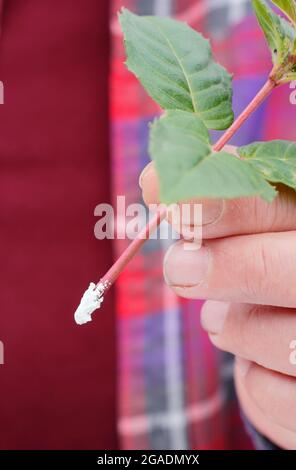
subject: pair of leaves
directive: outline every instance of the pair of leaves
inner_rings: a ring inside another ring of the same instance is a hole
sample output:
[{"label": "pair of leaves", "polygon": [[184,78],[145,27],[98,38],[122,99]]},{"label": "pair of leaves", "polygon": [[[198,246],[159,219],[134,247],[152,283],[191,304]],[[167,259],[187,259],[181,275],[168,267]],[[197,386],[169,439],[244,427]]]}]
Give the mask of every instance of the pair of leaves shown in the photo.
[{"label": "pair of leaves", "polygon": [[231,198],[258,195],[269,201],[276,195],[276,191],[265,180],[249,163],[234,156],[224,151],[213,153],[208,132],[202,121],[191,113],[180,111],[169,111],[151,126],[150,152],[156,164],[156,168],[160,177],[160,196],[162,201],[168,204],[197,197],[224,198]]},{"label": "pair of leaves", "polygon": [[237,149],[240,159],[224,151],[218,153],[213,152],[207,130],[202,121],[190,113],[181,111],[170,111],[152,125],[150,151],[155,161],[160,178],[161,200],[167,204],[183,200],[187,200],[195,197],[232,198],[257,195],[268,201],[272,201],[276,194],[276,190],[267,181],[274,183],[282,183],[296,190],[296,143],[287,141],[279,140],[267,142],[257,142]]},{"label": "pair of leaves", "polygon": [[273,77],[276,82],[287,82],[296,79],[296,5],[294,0],[271,0],[279,9],[285,13],[292,23],[277,15],[268,5],[264,0],[253,0],[253,6],[259,23],[264,33],[271,51],[274,66]]},{"label": "pair of leaves", "polygon": [[[166,114],[151,126],[150,141],[150,154],[155,161],[160,181],[161,202],[172,203],[196,197],[229,198],[258,195],[270,202],[276,196],[276,190],[268,182],[276,183],[281,182],[295,189],[296,144],[283,141],[251,144],[238,150],[242,160],[224,151],[217,153],[212,150],[208,129],[225,129],[233,122],[231,77],[226,70],[214,61],[209,42],[185,24],[167,18],[147,17],[139,17],[124,9],[119,17],[124,34],[127,56],[127,66],[137,76],[152,98],[166,110]],[[295,34],[292,26],[269,9],[262,0],[253,0],[257,15],[275,55],[275,60],[286,55],[286,42],[292,40]],[[294,13],[289,0],[273,0],[280,7],[288,11],[290,18],[294,19]]]}]

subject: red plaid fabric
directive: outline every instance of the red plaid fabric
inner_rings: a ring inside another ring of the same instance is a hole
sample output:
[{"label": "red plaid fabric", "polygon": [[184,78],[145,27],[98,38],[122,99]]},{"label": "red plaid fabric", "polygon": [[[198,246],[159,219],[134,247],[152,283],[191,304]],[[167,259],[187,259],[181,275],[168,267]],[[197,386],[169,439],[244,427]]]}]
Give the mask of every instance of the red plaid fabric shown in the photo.
[{"label": "red plaid fabric", "polygon": [[[200,326],[199,315],[201,301],[186,301],[179,299],[166,287],[162,277],[162,257],[170,242],[152,240],[147,242],[141,253],[129,266],[117,284],[117,300],[119,355],[119,429],[122,449],[237,449],[252,448],[239,416],[232,380],[232,357],[214,349]],[[267,76],[270,64],[269,54],[254,16],[250,16],[250,1],[234,0],[200,1],[195,0],[113,0],[111,29],[113,41],[113,53],[110,85],[111,89],[113,195],[125,195],[128,203],[140,201],[139,174],[149,160],[147,152],[148,124],[159,111],[135,78],[124,66],[124,53],[120,31],[115,15],[122,5],[139,14],[154,14],[171,16],[182,19],[212,39],[216,58],[235,74],[234,87],[234,108],[236,115],[255,94]],[[266,138],[295,138],[295,130],[287,127],[287,116],[292,112],[287,90],[283,89],[276,92],[270,100],[250,119],[236,136],[233,142],[242,144]],[[286,118],[274,120],[263,119],[268,111],[271,116],[276,109]],[[127,241],[115,241],[117,255],[126,247]],[[215,139],[218,133],[212,133]]]}]

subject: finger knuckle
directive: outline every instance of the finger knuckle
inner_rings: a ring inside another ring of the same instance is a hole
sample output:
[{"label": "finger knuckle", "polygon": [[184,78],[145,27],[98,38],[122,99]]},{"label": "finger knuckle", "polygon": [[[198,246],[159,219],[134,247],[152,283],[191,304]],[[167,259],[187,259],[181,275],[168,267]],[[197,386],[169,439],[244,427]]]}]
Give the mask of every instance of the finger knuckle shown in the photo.
[{"label": "finger knuckle", "polygon": [[238,339],[243,346],[244,350],[251,355],[254,348],[254,342],[258,338],[258,334],[262,324],[260,313],[261,311],[261,306],[255,305],[250,305],[245,308],[245,314],[241,315],[240,334],[239,333],[240,338]]},{"label": "finger knuckle", "polygon": [[249,298],[259,299],[268,297],[273,287],[272,281],[276,275],[276,266],[273,257],[265,243],[260,242],[256,244],[256,250],[249,255],[248,258],[244,264],[243,271],[243,288],[248,299]]}]

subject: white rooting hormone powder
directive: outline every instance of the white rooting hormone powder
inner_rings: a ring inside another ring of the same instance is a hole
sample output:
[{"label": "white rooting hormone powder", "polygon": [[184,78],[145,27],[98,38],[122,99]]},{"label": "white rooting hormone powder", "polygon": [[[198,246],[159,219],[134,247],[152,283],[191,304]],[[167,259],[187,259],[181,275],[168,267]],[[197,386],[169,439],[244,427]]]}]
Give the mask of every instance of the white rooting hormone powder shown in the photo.
[{"label": "white rooting hormone powder", "polygon": [[90,283],[89,287],[85,292],[77,309],[74,315],[75,320],[78,325],[81,325],[92,321],[92,315],[95,310],[99,309],[104,299],[103,294],[105,290],[105,287],[103,283],[99,283],[97,286],[95,283]]}]

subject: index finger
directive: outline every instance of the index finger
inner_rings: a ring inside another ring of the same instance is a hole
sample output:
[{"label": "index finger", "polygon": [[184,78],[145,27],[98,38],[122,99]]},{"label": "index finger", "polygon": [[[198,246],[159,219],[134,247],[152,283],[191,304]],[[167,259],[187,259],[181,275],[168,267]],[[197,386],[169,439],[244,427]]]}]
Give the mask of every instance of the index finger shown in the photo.
[{"label": "index finger", "polygon": [[[296,194],[294,190],[286,187],[280,187],[278,195],[272,203],[267,202],[258,197],[246,198],[241,198],[229,200],[215,199],[197,199],[183,202],[193,204],[202,204],[202,216],[203,238],[213,238],[244,234],[273,232],[295,230],[296,228]],[[143,171],[140,178],[140,184],[142,191],[144,201],[147,205],[159,203],[159,182],[153,161]],[[186,231],[186,227],[192,227],[195,222],[194,217],[188,220],[182,220],[181,228]]]}]

